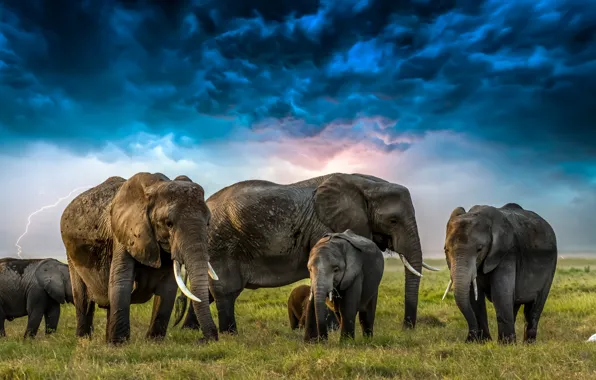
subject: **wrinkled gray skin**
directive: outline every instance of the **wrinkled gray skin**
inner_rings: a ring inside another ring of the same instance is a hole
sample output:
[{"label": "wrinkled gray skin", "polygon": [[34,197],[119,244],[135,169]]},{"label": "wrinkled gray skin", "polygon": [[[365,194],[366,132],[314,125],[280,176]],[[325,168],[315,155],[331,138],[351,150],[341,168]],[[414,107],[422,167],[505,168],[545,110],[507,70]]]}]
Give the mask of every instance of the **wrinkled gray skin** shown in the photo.
[{"label": "wrinkled gray skin", "polygon": [[341,331],[340,340],[348,339],[354,339],[356,314],[358,314],[364,337],[372,337],[378,294],[378,289],[384,272],[384,258],[382,253],[376,245],[370,240],[357,235],[349,229],[342,233],[326,234],[311,250],[308,266],[311,282],[312,296],[307,309],[305,336],[305,341],[327,340],[328,336],[326,321],[328,310],[326,304],[326,298],[328,294],[333,293],[334,310],[339,310]]},{"label": "wrinkled gray skin", "polygon": [[56,331],[60,315],[60,305],[66,303],[73,303],[73,296],[68,266],[54,259],[31,259],[27,260],[10,258],[0,259],[0,336],[5,336],[5,320],[11,321],[16,318],[28,315],[28,322],[24,337],[36,337],[42,318],[45,318],[46,334],[50,334]]},{"label": "wrinkled gray skin", "polygon": [[[161,338],[165,336],[176,296],[177,286],[173,271],[173,260],[185,265],[192,285],[190,290],[201,300],[208,300],[208,257],[206,247],[207,227],[210,217],[210,212],[204,200],[204,192],[201,186],[182,175],[171,182],[164,174],[137,173],[128,180],[118,177],[111,177],[101,184],[79,195],[66,207],[61,220],[61,234],[67,253],[71,276],[77,317],[77,336],[91,336],[95,304],[107,310],[106,339],[108,343],[120,343],[130,338],[130,304],[146,303],[155,295],[150,326],[146,336],[150,338]],[[210,314],[208,302],[201,302],[194,305],[200,320],[205,339],[218,339],[218,334]]]},{"label": "wrinkled gray skin", "polygon": [[[293,288],[288,299],[288,311],[290,326],[292,330],[293,330],[305,327],[307,306],[311,292],[311,287],[304,284]],[[339,312],[335,313],[334,306],[328,298],[326,300],[326,304],[328,308],[328,315],[326,319],[327,329],[333,331],[339,328],[340,317]]]},{"label": "wrinkled gray skin", "polygon": [[[243,289],[267,288],[285,286],[310,276],[307,265],[310,250],[325,233],[342,232],[349,228],[356,233],[373,240],[382,251],[388,248],[403,254],[418,272],[422,272],[422,255],[414,208],[410,194],[406,187],[368,175],[335,173],[287,185],[258,180],[243,181],[222,189],[210,197],[207,202],[213,216],[209,230],[209,251],[211,263],[219,276],[220,281],[210,281],[210,288],[217,304],[220,332],[237,333],[237,326],[234,313],[234,302]],[[405,279],[405,302],[404,327],[413,328],[416,322],[419,283],[421,278],[406,270]],[[197,328],[198,324],[191,308],[182,327]]]},{"label": "wrinkled gray skin", "polygon": [[[488,326],[485,297],[494,304],[498,325],[498,342],[503,343],[511,343],[516,341],[515,322],[518,310],[523,304],[526,323],[524,337],[524,342],[535,342],[538,322],[551,287],[557,263],[557,246],[555,233],[550,225],[536,213],[522,209],[518,204],[510,203],[500,208],[482,205],[476,205],[467,212],[461,207],[454,209],[447,224],[445,247],[446,258],[454,288],[456,304],[467,320],[469,331],[466,341],[482,341],[491,339]],[[473,281],[477,275],[478,301],[474,298]]]}]

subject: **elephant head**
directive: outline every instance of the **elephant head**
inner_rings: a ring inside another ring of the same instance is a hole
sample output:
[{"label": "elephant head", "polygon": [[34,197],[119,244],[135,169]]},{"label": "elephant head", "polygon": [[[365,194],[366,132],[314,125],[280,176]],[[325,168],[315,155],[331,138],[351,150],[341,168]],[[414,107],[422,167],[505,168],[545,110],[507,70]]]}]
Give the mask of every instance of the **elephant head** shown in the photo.
[{"label": "elephant head", "polygon": [[406,187],[388,182],[375,177],[359,174],[334,174],[321,183],[315,191],[315,211],[319,219],[335,233],[350,229],[359,235],[373,240],[382,251],[388,250],[397,252],[406,269],[404,326],[413,328],[416,322],[419,284],[423,266],[430,270],[439,270],[423,263],[421,247],[413,203],[409,191]]},{"label": "elephant head", "polygon": [[342,233],[327,234],[317,242],[311,251],[308,263],[311,282],[311,290],[314,297],[314,303],[317,327],[319,338],[327,339],[327,320],[328,306],[327,299],[332,302],[334,290],[344,291],[349,288],[358,276],[362,274],[363,266],[363,257],[369,254],[372,258],[378,248],[372,241],[364,238],[348,229]]},{"label": "elephant head", "polygon": [[65,264],[51,258],[40,261],[35,270],[35,277],[38,283],[52,299],[61,304],[67,303],[73,303],[73,297],[72,288],[68,266]]},{"label": "elephant head", "polygon": [[[217,279],[208,261],[208,253],[206,248],[207,228],[211,215],[205,201],[203,188],[185,176],[179,176],[173,181],[162,174],[138,173],[123,183],[113,200],[111,214],[111,227],[116,238],[139,263],[155,268],[161,267],[162,251],[169,255],[173,262],[175,279],[182,292],[196,302],[195,310],[201,324],[211,334],[218,335],[215,326],[211,319],[208,302],[201,303],[201,299],[208,299],[208,274]],[[190,280],[192,293],[186,286],[181,276],[182,264],[186,267]]]},{"label": "elephant head", "polygon": [[445,245],[444,249],[451,279],[447,287],[445,296],[453,285],[455,296],[456,304],[466,319],[471,331],[478,331],[477,321],[471,305],[470,292],[471,287],[477,300],[478,296],[476,277],[479,270],[486,274],[494,270],[499,264],[502,258],[513,247],[513,236],[510,232],[510,225],[498,210],[492,207],[474,206],[467,214],[463,207],[458,207],[453,210],[447,224]]}]

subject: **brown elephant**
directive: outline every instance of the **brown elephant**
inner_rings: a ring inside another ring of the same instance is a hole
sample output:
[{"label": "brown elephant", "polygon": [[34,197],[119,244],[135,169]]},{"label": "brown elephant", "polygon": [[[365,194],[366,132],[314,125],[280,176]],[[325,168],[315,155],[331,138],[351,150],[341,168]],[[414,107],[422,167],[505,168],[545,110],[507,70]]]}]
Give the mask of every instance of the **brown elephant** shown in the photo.
[{"label": "brown elephant", "polygon": [[[208,300],[208,273],[215,277],[215,273],[211,271],[206,247],[207,229],[211,214],[205,202],[203,188],[184,175],[172,180],[162,174],[138,173],[127,180],[120,177],[113,177],[81,194],[71,201],[62,214],[61,223],[61,233],[67,254],[77,319],[76,336],[91,336],[95,304],[107,310],[106,340],[110,343],[121,343],[130,337],[130,304],[146,303],[154,296],[153,312],[147,337],[160,338],[165,336],[176,296],[177,284],[185,294],[196,301],[194,305],[206,339],[218,339],[218,334],[210,314]],[[192,284],[192,293],[185,285],[181,277],[181,265],[185,266]]]},{"label": "brown elephant", "polygon": [[[305,327],[306,317],[306,309],[311,293],[311,287],[304,284],[293,288],[288,299],[288,313],[291,329],[293,330]],[[328,310],[326,320],[327,328],[332,331],[339,329],[340,318],[338,314],[334,309],[333,303],[326,297],[326,303]]]}]

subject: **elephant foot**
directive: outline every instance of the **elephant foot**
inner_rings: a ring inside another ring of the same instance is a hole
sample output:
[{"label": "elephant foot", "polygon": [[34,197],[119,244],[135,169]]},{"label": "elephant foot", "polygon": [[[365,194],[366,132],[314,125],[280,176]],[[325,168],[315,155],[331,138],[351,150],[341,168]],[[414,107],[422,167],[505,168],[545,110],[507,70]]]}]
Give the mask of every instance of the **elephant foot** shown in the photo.
[{"label": "elephant foot", "polygon": [[155,341],[162,341],[165,339],[165,335],[160,333],[161,334],[153,333],[147,333],[146,336],[147,339]]},{"label": "elephant foot", "polygon": [[197,339],[197,345],[206,345],[208,344],[219,340],[217,336],[216,337],[210,338],[200,337],[202,338]]},{"label": "elephant foot", "polygon": [[516,335],[514,334],[510,334],[512,335],[500,335],[498,339],[498,343],[500,344],[507,345],[516,343]]},{"label": "elephant foot", "polygon": [[129,341],[129,336],[117,336],[113,337],[109,337],[106,339],[106,343],[110,345],[116,346],[120,346],[124,344]]},{"label": "elephant foot", "polygon": [[415,326],[416,322],[409,319],[404,319],[403,324],[403,329],[409,330],[411,329],[415,329]]},{"label": "elephant foot", "polygon": [[484,332],[480,330],[481,331],[469,331],[468,335],[465,341],[467,343],[484,343],[484,342],[492,340],[492,337]]}]

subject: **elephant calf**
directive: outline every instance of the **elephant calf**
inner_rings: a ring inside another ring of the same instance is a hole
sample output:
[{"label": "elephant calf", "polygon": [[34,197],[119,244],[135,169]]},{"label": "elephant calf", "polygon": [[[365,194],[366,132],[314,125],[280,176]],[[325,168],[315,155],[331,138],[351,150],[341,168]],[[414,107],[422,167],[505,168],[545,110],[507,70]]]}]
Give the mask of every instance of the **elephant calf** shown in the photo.
[{"label": "elephant calf", "polygon": [[378,293],[378,288],[380,284],[384,269],[384,258],[382,253],[374,242],[347,229],[342,233],[330,233],[321,238],[311,250],[308,263],[313,296],[308,304],[306,320],[305,341],[327,340],[327,326],[326,322],[327,314],[326,298],[333,302],[334,310],[339,310],[340,316],[341,333],[340,340],[348,338],[354,339],[355,323],[356,314],[358,313],[364,337],[372,337]]},{"label": "elephant calf", "polygon": [[15,318],[29,316],[24,338],[36,336],[41,321],[45,316],[46,334],[50,334],[57,329],[60,313],[60,305],[66,302],[73,303],[73,296],[68,266],[54,259],[31,259],[27,260],[8,258],[0,259],[0,336],[5,336],[5,320],[11,321]]},{"label": "elephant calf", "polygon": [[[290,294],[288,301],[288,312],[290,323],[292,330],[304,327],[306,318],[306,313],[305,313],[311,292],[311,287],[308,285],[301,285],[294,288]],[[326,301],[328,309],[328,315],[326,320],[327,324],[327,328],[333,331],[339,329],[339,315],[334,311],[334,306],[327,297]]]},{"label": "elephant calf", "polygon": [[446,260],[450,269],[451,279],[444,295],[454,286],[456,303],[467,321],[469,329],[467,341],[491,340],[488,326],[485,297],[494,304],[498,325],[498,339],[500,343],[515,342],[515,319],[520,307],[524,304],[525,325],[524,342],[535,342],[538,322],[551,287],[557,263],[557,246],[555,233],[549,223],[535,213],[513,203],[509,203],[500,208],[476,205],[467,212],[461,207],[454,209],[447,224],[445,247]]}]

